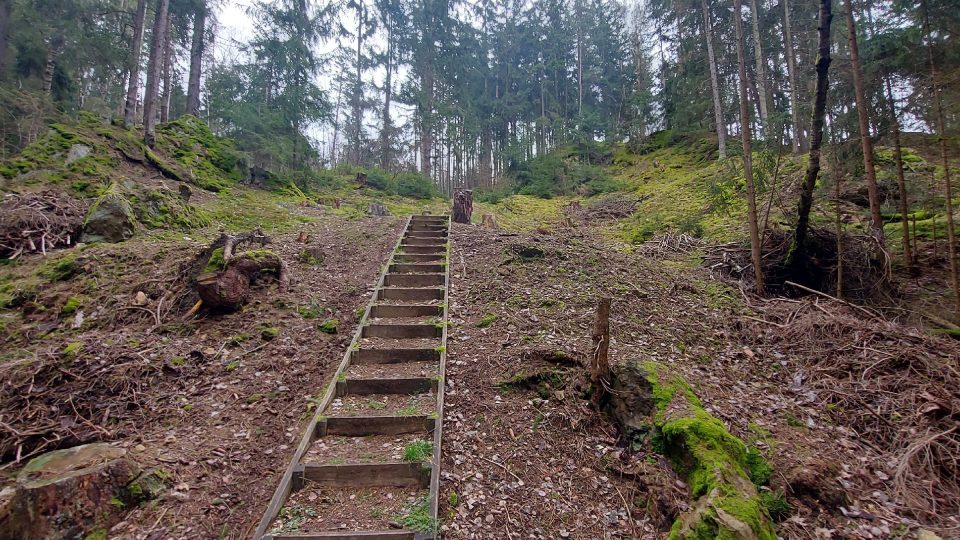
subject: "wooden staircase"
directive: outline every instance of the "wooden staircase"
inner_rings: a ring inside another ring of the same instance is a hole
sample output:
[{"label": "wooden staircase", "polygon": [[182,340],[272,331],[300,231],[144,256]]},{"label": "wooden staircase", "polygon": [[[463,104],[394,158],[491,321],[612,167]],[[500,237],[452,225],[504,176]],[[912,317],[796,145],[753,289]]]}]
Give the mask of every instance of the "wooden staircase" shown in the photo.
[{"label": "wooden staircase", "polygon": [[[443,399],[447,334],[449,274],[448,265],[450,216],[411,216],[390,260],[383,272],[351,343],[331,381],[325,387],[321,400],[253,536],[257,540],[423,540],[436,538]],[[419,519],[416,531],[390,518],[386,525],[356,530],[323,523],[313,531],[310,526],[285,527],[280,518],[297,493],[307,488],[332,491],[349,506],[359,500],[369,501],[379,488],[403,488],[419,492],[421,513],[425,506],[429,519]],[[422,461],[379,459],[350,454],[349,443],[417,435],[432,442],[432,454]],[[316,448],[327,448],[333,439],[346,445],[345,456],[326,460]],[[405,368],[417,365],[431,370],[432,376],[405,373]],[[402,410],[395,407],[405,400]],[[368,410],[373,406],[381,411]]]}]

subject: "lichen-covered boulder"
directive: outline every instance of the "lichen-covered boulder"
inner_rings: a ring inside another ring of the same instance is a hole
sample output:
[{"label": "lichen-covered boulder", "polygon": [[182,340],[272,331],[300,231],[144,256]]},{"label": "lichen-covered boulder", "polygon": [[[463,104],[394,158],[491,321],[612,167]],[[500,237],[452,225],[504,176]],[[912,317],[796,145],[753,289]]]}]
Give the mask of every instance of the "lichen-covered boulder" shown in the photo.
[{"label": "lichen-covered boulder", "polygon": [[134,212],[128,200],[116,190],[111,189],[97,200],[91,207],[86,218],[83,228],[82,242],[109,242],[113,243],[127,240],[133,236],[136,223]]},{"label": "lichen-covered boulder", "polygon": [[44,539],[55,540],[81,538],[94,529],[107,528],[117,520],[116,515],[131,499],[128,487],[141,476],[141,466],[127,458],[125,450],[105,443],[95,443],[47,453],[31,460],[18,475],[14,493],[6,514],[0,518],[0,540],[23,540]]}]

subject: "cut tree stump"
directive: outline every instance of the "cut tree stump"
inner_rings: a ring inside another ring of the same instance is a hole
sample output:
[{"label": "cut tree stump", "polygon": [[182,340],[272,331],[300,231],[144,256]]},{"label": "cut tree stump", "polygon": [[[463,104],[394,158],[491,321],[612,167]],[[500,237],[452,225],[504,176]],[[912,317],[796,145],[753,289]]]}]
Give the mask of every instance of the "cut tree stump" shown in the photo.
[{"label": "cut tree stump", "polygon": [[457,223],[468,224],[471,222],[473,207],[472,190],[461,189],[455,192],[453,202],[453,221]]},{"label": "cut tree stump", "polygon": [[377,203],[371,203],[368,208],[368,212],[370,215],[380,217],[389,216],[390,214],[386,207],[381,204]]},{"label": "cut tree stump", "polygon": [[603,298],[599,301],[596,313],[592,335],[593,347],[593,352],[591,366],[591,381],[593,385],[592,401],[599,408],[604,404],[607,398],[607,390],[610,380],[610,369],[608,357],[609,343],[609,317],[611,302],[611,298]]},{"label": "cut tree stump", "polygon": [[494,230],[498,229],[494,216],[491,214],[483,214],[481,225],[482,227]]},{"label": "cut tree stump", "polygon": [[97,527],[108,527],[119,520],[118,512],[125,504],[138,502],[131,499],[131,487],[141,474],[141,466],[127,458],[126,450],[104,443],[94,443],[48,453],[31,460],[18,475],[13,498],[10,503],[9,513],[0,519],[0,540],[64,539],[82,538]]}]

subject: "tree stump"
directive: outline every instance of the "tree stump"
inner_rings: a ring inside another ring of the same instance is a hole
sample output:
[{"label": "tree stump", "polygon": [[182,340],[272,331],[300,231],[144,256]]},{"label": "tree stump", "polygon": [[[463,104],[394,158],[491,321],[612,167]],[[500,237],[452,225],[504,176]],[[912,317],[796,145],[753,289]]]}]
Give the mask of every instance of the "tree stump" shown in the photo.
[{"label": "tree stump", "polygon": [[498,229],[494,216],[491,214],[483,214],[482,218],[481,227],[482,227],[494,230]]},{"label": "tree stump", "polygon": [[455,192],[453,202],[453,221],[457,223],[469,224],[471,221],[473,206],[472,190],[461,189]]},{"label": "tree stump", "polygon": [[610,380],[610,368],[608,359],[609,341],[609,317],[611,302],[611,298],[601,298],[598,304],[592,334],[593,348],[594,346],[591,365],[591,381],[593,385],[592,401],[598,408],[602,408],[607,399],[607,390]]},{"label": "tree stump", "polygon": [[131,499],[131,487],[142,471],[139,465],[127,458],[125,450],[103,443],[94,443],[48,453],[31,460],[18,476],[14,496],[10,503],[9,512],[0,522],[0,539],[36,540],[43,539],[63,540],[84,537],[96,527],[108,527],[119,520],[118,512],[125,504],[139,502]]},{"label": "tree stump", "polygon": [[370,215],[380,217],[389,216],[390,214],[386,207],[381,204],[377,203],[371,203],[368,208],[368,212]]},{"label": "tree stump", "polygon": [[217,311],[234,311],[247,301],[252,285],[265,275],[274,276],[278,281],[279,292],[284,293],[289,283],[289,279],[285,263],[275,252],[261,249],[234,254],[235,249],[243,242],[259,243],[262,247],[271,241],[261,231],[257,230],[245,235],[236,236],[225,233],[199,256],[195,263],[194,287],[204,306]]}]

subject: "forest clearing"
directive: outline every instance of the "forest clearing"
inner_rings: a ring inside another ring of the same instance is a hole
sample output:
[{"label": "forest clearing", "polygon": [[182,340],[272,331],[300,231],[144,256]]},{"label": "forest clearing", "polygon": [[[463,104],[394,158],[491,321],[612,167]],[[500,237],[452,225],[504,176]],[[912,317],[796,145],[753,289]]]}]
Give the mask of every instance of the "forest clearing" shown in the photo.
[{"label": "forest clearing", "polygon": [[960,539],[960,271],[955,227],[960,140],[960,14],[950,2],[927,0],[752,0],[322,1],[312,0],[0,0],[0,455],[0,540],[324,539],[328,540],[527,539]]}]

